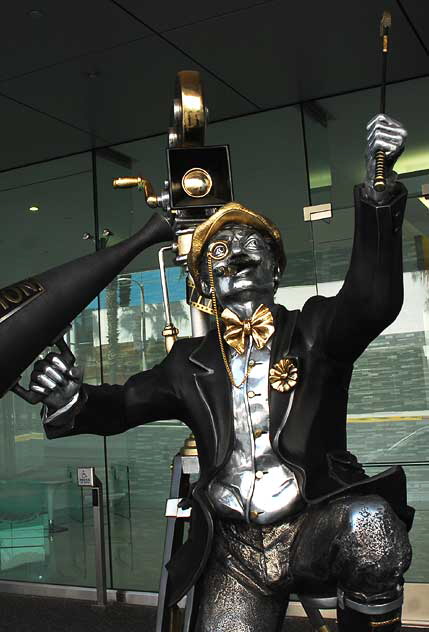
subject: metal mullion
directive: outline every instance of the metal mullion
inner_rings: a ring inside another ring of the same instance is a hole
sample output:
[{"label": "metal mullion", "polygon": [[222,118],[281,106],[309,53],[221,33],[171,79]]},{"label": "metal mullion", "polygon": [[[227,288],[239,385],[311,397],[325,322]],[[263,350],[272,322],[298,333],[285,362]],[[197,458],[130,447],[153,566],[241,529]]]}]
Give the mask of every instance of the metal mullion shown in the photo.
[{"label": "metal mullion", "polygon": [[[110,514],[109,478],[108,473],[107,444],[107,439],[104,435],[103,440],[104,462],[105,478],[106,500],[107,534],[109,557],[109,564],[110,582],[112,589],[113,586],[112,541]],[[101,248],[101,244],[99,234],[99,217],[98,194],[97,167],[97,158],[96,149],[91,149],[93,189],[93,201],[95,248],[97,252]],[[100,374],[101,383],[104,383],[104,371],[101,339],[101,305],[100,294],[97,294],[97,301],[98,320],[99,348]]]}]

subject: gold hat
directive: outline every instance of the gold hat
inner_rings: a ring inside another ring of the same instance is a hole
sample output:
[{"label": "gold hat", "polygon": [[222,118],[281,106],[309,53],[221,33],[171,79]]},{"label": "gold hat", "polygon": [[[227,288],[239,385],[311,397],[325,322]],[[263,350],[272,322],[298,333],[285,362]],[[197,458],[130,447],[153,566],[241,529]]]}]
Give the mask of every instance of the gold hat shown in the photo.
[{"label": "gold hat", "polygon": [[279,229],[267,218],[262,215],[235,202],[230,202],[223,206],[205,221],[197,226],[194,232],[191,246],[188,256],[188,267],[197,288],[200,288],[200,282],[199,267],[205,244],[217,232],[227,223],[240,223],[249,225],[261,232],[269,235],[273,241],[281,274],[286,267],[286,257],[283,246],[281,235]]}]

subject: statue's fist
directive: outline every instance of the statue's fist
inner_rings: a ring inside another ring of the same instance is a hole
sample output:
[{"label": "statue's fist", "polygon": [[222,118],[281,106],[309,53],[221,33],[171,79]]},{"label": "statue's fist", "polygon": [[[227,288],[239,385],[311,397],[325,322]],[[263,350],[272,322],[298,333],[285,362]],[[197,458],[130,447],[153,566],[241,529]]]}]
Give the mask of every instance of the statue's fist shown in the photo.
[{"label": "statue's fist", "polygon": [[75,366],[71,366],[61,355],[53,353],[49,353],[43,360],[39,360],[34,364],[30,379],[30,389],[44,396],[42,401],[48,408],[50,414],[67,405],[78,392],[82,384],[83,378],[83,371],[79,368]]},{"label": "statue's fist", "polygon": [[368,186],[372,186],[375,175],[376,154],[379,149],[385,151],[386,179],[392,178],[392,172],[394,164],[404,149],[407,132],[401,123],[390,117],[384,114],[378,114],[370,120],[367,126],[367,146],[366,150],[367,182]]},{"label": "statue's fist", "polygon": [[[387,201],[391,195],[394,189],[397,175],[393,170],[394,164],[404,149],[407,132],[401,123],[384,114],[378,114],[370,120],[367,126],[366,171],[365,188],[367,196],[380,203]],[[383,192],[376,192],[374,188],[374,183],[376,168],[376,155],[379,150],[383,150],[385,154],[385,175],[386,187]]]}]

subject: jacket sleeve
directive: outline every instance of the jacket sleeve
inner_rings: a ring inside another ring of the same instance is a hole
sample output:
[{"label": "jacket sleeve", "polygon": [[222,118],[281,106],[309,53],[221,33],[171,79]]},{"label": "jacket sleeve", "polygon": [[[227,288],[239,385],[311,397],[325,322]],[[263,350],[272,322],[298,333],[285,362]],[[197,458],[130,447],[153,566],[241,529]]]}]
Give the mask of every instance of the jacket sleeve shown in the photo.
[{"label": "jacket sleeve", "polygon": [[355,232],[350,265],[343,286],[334,298],[314,297],[307,302],[303,309],[303,314],[310,320],[315,345],[319,347],[319,351],[339,361],[354,362],[370,343],[375,338],[390,324],[394,321],[401,309],[403,300],[402,236],[401,231],[407,195],[406,187],[397,183],[393,199],[387,204],[378,205],[364,197],[362,186],[355,187]]},{"label": "jacket sleeve", "polygon": [[163,361],[151,369],[133,376],[122,386],[105,384],[99,386],[83,385],[77,402],[72,408],[51,421],[45,420],[44,425],[47,438],[51,439],[86,433],[107,436],[117,434],[139,425],[157,420],[170,419],[186,420],[186,415],[182,399],[178,390],[178,382],[173,377],[182,362],[179,340]]}]

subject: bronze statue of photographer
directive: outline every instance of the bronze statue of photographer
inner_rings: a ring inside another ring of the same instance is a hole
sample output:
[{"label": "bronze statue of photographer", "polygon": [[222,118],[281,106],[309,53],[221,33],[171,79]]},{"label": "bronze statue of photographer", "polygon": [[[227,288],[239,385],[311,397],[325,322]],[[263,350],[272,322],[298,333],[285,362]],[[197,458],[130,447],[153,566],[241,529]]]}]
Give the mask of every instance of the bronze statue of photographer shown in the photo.
[{"label": "bronze statue of photographer", "polygon": [[[111,435],[150,421],[173,418],[185,422],[196,436],[201,476],[193,489],[190,537],[168,565],[172,604],[196,584],[195,632],[278,632],[282,627],[290,592],[336,588],[339,596],[338,622],[341,632],[370,631],[395,632],[400,629],[403,577],[412,557],[407,533],[414,513],[407,505],[403,468],[395,467],[369,478],[355,457],[347,451],[346,428],[347,396],[354,363],[367,347],[398,315],[403,301],[401,231],[407,191],[397,180],[392,167],[403,149],[406,133],[401,124],[382,114],[368,124],[366,183],[355,188],[356,226],[350,266],[342,289],[333,299],[316,296],[307,301],[301,311],[289,311],[273,301],[286,260],[279,230],[269,219],[234,202],[225,205],[195,229],[187,266],[199,290],[214,302],[217,326],[204,337],[179,340],[160,365],[130,378],[124,386],[84,385],[80,369],[70,367],[60,354],[51,354],[35,363],[30,388],[44,397],[44,426],[49,439],[84,433]],[[374,190],[375,153],[382,148],[387,156],[387,187],[382,194]]]}]

